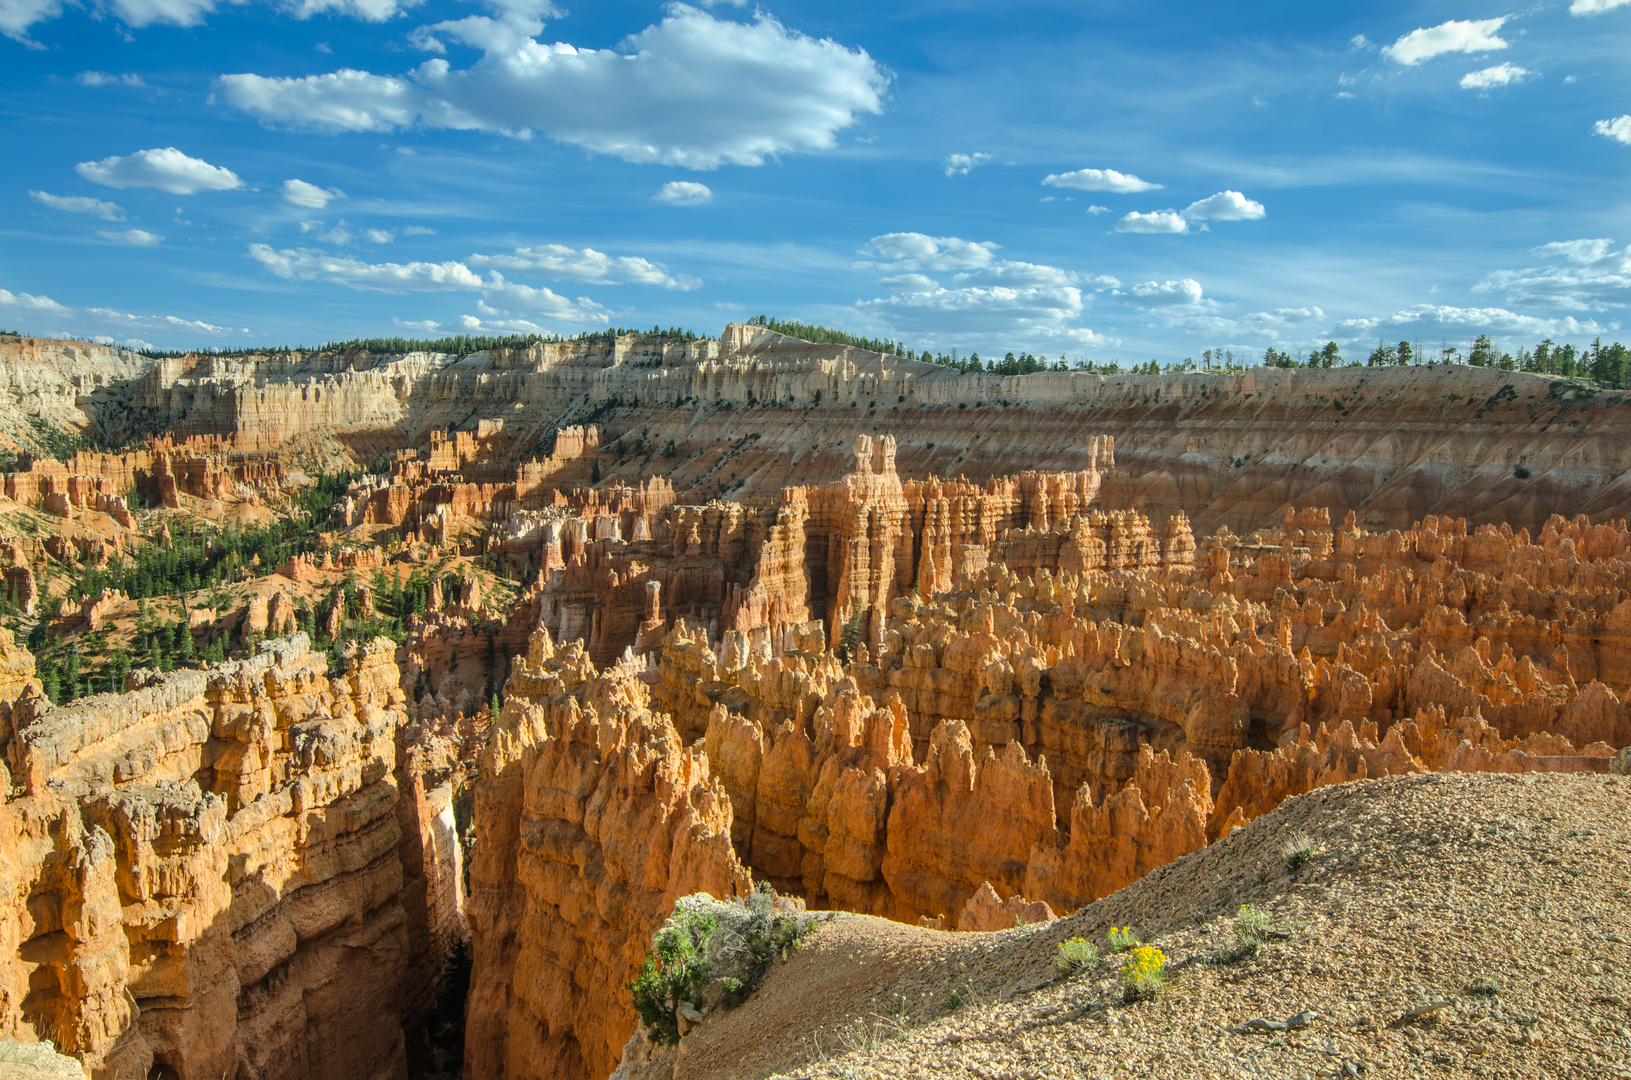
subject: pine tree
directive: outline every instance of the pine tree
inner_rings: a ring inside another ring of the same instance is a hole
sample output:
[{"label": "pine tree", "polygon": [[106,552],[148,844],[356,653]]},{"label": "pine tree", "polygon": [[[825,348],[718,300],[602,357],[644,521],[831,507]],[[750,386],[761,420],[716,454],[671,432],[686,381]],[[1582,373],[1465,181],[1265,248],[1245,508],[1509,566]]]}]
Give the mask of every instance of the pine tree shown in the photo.
[{"label": "pine tree", "polygon": [[187,623],[183,621],[175,624],[173,637],[174,643],[174,655],[177,666],[191,666],[195,659],[195,652],[193,639]]},{"label": "pine tree", "polygon": [[63,690],[67,700],[71,700],[78,695],[81,658],[78,644],[76,641],[65,663],[63,673]]}]

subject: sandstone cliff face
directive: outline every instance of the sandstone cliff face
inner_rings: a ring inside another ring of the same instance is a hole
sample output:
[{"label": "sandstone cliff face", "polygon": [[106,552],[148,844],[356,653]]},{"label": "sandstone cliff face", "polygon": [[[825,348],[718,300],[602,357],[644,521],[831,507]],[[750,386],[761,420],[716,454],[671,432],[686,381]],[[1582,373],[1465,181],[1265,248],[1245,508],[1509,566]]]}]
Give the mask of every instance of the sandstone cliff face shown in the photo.
[{"label": "sandstone cliff face", "polygon": [[[0,812],[0,889],[9,899],[0,906],[0,1035],[52,1039],[100,1078],[140,1080],[164,1072],[183,1078],[260,1080],[407,1076],[405,1029],[425,1006],[421,980],[437,974],[430,949],[413,956],[414,940],[434,937],[426,912],[457,904],[456,875],[423,832],[403,833],[396,751],[402,700],[389,642],[353,649],[337,679],[299,636],[265,645],[256,658],[162,676],[138,672],[129,691],[52,708],[28,681],[5,683],[5,694],[17,697],[5,743],[9,794]],[[21,652],[0,640],[0,657]],[[411,896],[403,864],[415,869]]]},{"label": "sandstone cliff face", "polygon": [[627,669],[598,673],[577,642],[557,652],[547,631],[539,631],[511,674],[504,711],[489,740],[476,791],[477,839],[471,869],[470,919],[474,966],[466,1026],[466,1076],[496,1080],[609,1076],[636,1024],[626,983],[678,897],[701,890],[723,897],[745,892],[750,882],[730,847],[731,805],[701,749],[686,748],[665,714],[650,712],[647,688]]}]

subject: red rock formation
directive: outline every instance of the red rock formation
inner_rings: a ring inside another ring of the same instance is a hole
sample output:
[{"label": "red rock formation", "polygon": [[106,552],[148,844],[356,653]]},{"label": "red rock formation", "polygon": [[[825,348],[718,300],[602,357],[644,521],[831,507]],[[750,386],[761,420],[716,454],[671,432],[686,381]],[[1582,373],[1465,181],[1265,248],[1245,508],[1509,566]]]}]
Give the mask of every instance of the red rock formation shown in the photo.
[{"label": "red rock formation", "polygon": [[[344,677],[328,680],[325,658],[307,653],[303,637],[270,644],[251,660],[153,677],[125,695],[101,695],[53,710],[23,673],[25,654],[0,633],[0,696],[21,694],[7,724],[6,756],[17,783],[0,812],[0,934],[0,1037],[51,1037],[101,1077],[288,1078],[406,1077],[406,1029],[425,1006],[410,976],[409,940],[432,940],[423,913],[457,901],[446,874],[416,876],[417,896],[404,895],[403,862],[425,862],[425,836],[404,836],[399,824],[395,734],[403,720],[389,641],[351,652]],[[420,976],[437,966],[436,953],[424,953],[413,969]]]},{"label": "red rock formation", "polygon": [[626,984],[656,930],[680,896],[700,890],[724,897],[747,890],[749,880],[730,849],[730,802],[700,751],[685,748],[665,715],[649,712],[647,689],[635,678],[616,670],[599,675],[576,643],[556,652],[547,633],[539,632],[506,685],[507,704],[484,753],[477,791],[477,830],[470,909],[475,968],[466,1024],[466,1075],[479,1080],[608,1076],[636,1025]]}]

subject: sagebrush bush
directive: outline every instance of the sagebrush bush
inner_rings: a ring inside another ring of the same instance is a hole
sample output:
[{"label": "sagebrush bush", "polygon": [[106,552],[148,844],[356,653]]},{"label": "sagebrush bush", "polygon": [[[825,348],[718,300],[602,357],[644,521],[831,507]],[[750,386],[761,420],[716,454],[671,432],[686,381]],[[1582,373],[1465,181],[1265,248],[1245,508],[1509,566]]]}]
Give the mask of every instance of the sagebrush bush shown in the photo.
[{"label": "sagebrush bush", "polygon": [[1117,953],[1125,952],[1139,944],[1139,937],[1128,927],[1111,927],[1107,933],[1109,943],[1111,951]]},{"label": "sagebrush bush", "polygon": [[1255,947],[1262,945],[1267,939],[1271,924],[1271,920],[1267,914],[1253,904],[1245,904],[1240,906],[1233,923],[1234,936],[1239,945]]},{"label": "sagebrush bush", "polygon": [[1143,1000],[1151,1000],[1157,997],[1165,987],[1165,956],[1162,950],[1154,946],[1145,945],[1132,948],[1123,963],[1120,972],[1124,990],[1124,1000],[1130,1003]]},{"label": "sagebrush bush", "polygon": [[1086,939],[1078,936],[1065,940],[1058,945],[1055,962],[1056,969],[1061,975],[1068,976],[1095,968],[1100,961],[1100,953],[1097,947]]},{"label": "sagebrush bush", "polygon": [[1305,832],[1296,832],[1282,845],[1282,853],[1289,871],[1294,873],[1300,870],[1322,850],[1322,845]]}]

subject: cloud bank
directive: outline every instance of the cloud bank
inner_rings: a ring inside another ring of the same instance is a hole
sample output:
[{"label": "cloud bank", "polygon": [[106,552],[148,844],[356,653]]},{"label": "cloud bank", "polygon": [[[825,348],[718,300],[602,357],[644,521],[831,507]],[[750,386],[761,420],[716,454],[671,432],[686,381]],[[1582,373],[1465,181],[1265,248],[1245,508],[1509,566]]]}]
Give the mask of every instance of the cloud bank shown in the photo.
[{"label": "cloud bank", "polygon": [[443,36],[482,50],[483,56],[467,69],[456,69],[437,56],[405,76],[378,75],[352,69],[298,79],[233,73],[215,81],[220,98],[273,126],[324,131],[389,131],[412,125],[518,134],[540,131],[551,139],[628,161],[710,170],[723,164],[758,165],[778,153],[832,149],[838,132],[881,110],[890,78],[866,52],[791,31],[762,11],[749,23],[722,20],[685,4],[672,4],[665,19],[628,39],[624,51],[587,49],[538,41],[543,23],[525,8],[435,24],[415,39],[424,48],[441,51]]}]

